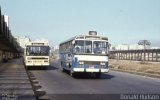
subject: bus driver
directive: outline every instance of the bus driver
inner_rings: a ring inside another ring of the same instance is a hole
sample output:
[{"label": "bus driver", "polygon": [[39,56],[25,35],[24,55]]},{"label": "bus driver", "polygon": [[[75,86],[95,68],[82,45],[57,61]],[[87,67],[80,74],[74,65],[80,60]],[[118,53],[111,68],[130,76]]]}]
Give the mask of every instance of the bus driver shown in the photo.
[{"label": "bus driver", "polygon": [[97,43],[96,44],[96,48],[94,48],[94,53],[101,53],[100,45]]}]

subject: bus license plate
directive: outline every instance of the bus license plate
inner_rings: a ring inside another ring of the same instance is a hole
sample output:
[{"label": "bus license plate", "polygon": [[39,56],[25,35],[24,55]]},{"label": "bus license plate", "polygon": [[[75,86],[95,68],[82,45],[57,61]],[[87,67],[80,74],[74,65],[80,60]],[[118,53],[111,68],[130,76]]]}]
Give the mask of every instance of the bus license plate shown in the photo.
[{"label": "bus license plate", "polygon": [[33,61],[36,63],[40,63],[42,61]]},{"label": "bus license plate", "polygon": [[94,69],[94,66],[90,66],[91,69]]}]

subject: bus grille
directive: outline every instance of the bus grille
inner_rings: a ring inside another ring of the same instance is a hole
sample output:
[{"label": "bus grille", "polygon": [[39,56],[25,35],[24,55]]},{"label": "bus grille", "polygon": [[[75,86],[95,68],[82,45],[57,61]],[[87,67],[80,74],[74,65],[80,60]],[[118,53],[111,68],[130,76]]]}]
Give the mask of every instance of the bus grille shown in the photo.
[{"label": "bus grille", "polygon": [[100,62],[96,62],[84,61],[84,64],[89,65],[100,65]]},{"label": "bus grille", "polygon": [[33,59],[49,59],[47,58],[30,58]]}]

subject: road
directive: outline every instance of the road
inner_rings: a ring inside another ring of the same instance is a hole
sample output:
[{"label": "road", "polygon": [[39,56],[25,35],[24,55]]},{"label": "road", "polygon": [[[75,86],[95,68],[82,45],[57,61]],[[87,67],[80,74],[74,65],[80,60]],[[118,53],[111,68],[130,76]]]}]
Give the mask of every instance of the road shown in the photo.
[{"label": "road", "polygon": [[[69,75],[69,74],[62,72],[59,68],[59,66],[56,60],[54,61],[52,61],[51,66],[49,66],[47,70],[30,70],[35,76],[39,82],[42,87],[42,90],[46,91],[47,95],[52,99],[55,100],[59,100],[64,99],[62,100],[68,99],[68,100],[72,99],[76,99],[87,96],[87,95],[91,95],[92,96],[89,96],[93,98],[89,98],[90,99],[97,99],[98,95],[100,98],[102,94],[104,97],[105,98],[104,94],[159,94],[160,92],[160,79],[153,78],[137,75],[126,73],[114,71],[110,71],[109,73],[103,74],[102,75],[100,79],[95,79],[94,77],[87,75],[88,76],[82,75],[77,76],[79,77],[74,78],[70,76]],[[63,95],[67,95],[65,94],[72,95],[72,97],[71,98],[67,98],[67,96],[63,96]],[[97,96],[94,96],[92,95],[90,94],[94,94]],[[84,96],[83,94],[88,94]]]},{"label": "road", "polygon": [[[121,95],[126,94],[158,94],[159,98],[160,96],[160,79],[147,77],[143,76],[126,73],[114,71],[110,71],[109,73],[103,74],[102,75],[100,79],[96,79],[92,76],[88,75],[87,76],[83,75],[80,75],[76,77],[72,77],[68,74],[61,71],[56,59],[51,62],[51,66],[48,67],[47,70],[29,70],[37,79],[37,80],[42,87],[41,90],[46,92],[48,97],[52,100],[100,100],[98,99],[105,100],[119,100]],[[0,66],[0,72],[1,77],[0,82],[0,88],[1,92],[5,90],[13,91],[12,87],[16,93],[23,91],[22,94],[27,94],[27,92],[31,91],[33,92],[30,85],[24,81],[29,80],[26,76],[24,67],[22,61],[22,59],[16,59]],[[18,84],[11,84],[14,82],[20,82],[25,84],[16,85]],[[6,82],[10,82],[10,85],[6,84]],[[7,78],[3,79],[4,75]],[[156,100],[160,100],[160,99],[153,99]],[[25,93],[23,92],[26,91]]]}]

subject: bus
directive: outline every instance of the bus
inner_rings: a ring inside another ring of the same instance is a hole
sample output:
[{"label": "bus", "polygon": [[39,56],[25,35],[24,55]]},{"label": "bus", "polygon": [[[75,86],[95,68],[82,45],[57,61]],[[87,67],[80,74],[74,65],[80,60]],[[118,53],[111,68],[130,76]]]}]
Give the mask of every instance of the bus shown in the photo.
[{"label": "bus", "polygon": [[30,43],[26,44],[26,47],[24,51],[24,63],[26,67],[26,69],[31,68],[35,66],[42,67],[40,68],[45,68],[46,70],[47,66],[51,65],[50,64],[50,50],[49,43],[46,41],[42,41],[44,42],[28,42]]},{"label": "bus", "polygon": [[105,73],[109,72],[108,60],[109,50],[108,37],[100,36],[98,36],[96,31],[89,31],[89,34],[87,35],[79,35],[72,38],[68,40],[61,43],[60,42],[59,49],[59,62],[62,70],[65,71],[65,70],[69,71],[71,76],[73,76],[77,73],[90,73],[94,74],[95,77],[99,78],[101,75],[101,73]]}]

